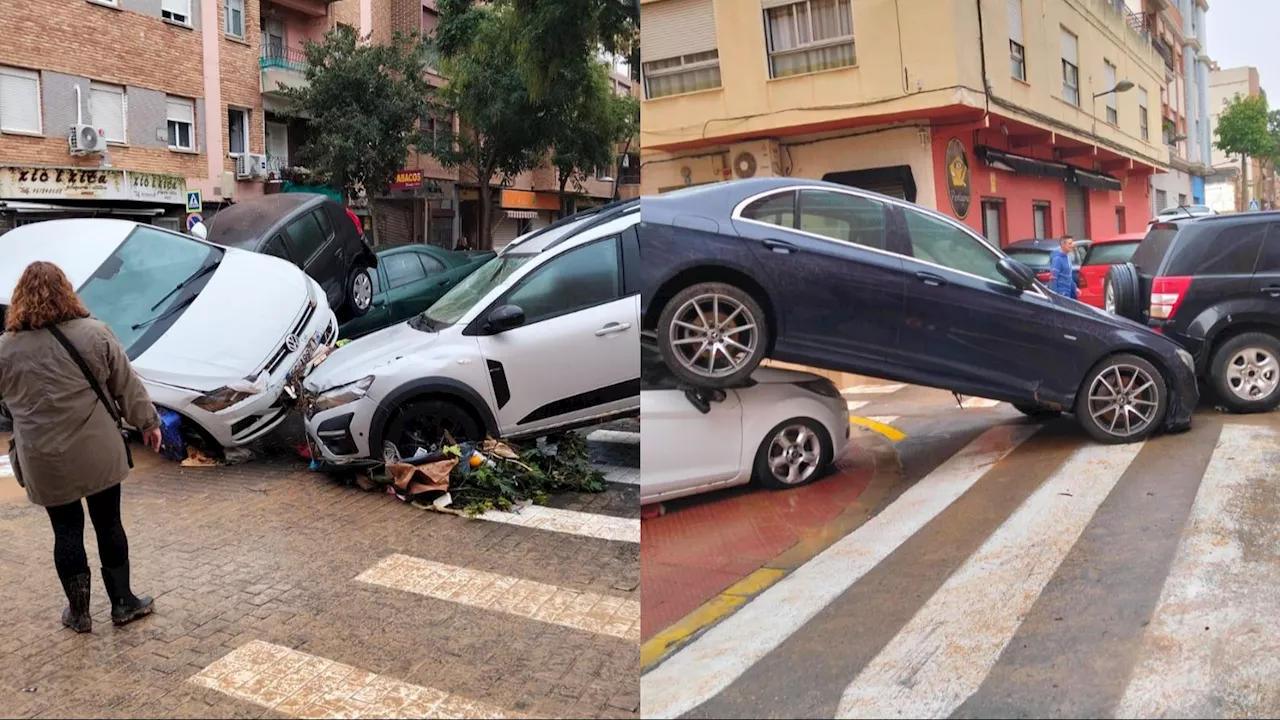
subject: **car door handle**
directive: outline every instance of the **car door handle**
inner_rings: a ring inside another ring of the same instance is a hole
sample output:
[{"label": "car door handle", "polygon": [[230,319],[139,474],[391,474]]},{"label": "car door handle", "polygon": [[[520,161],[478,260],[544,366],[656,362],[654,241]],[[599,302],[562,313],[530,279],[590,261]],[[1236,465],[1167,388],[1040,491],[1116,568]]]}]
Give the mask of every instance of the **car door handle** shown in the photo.
[{"label": "car door handle", "polygon": [[1262,288],[1261,287],[1261,291],[1274,297],[1280,297],[1280,285],[1270,285]]},{"label": "car door handle", "polygon": [[607,324],[595,332],[595,336],[600,337],[629,330],[631,327],[631,323],[623,323],[613,322]]},{"label": "car door handle", "polygon": [[947,281],[942,277],[932,273],[922,271],[916,273],[916,277],[925,284],[934,287],[941,287],[946,285]]},{"label": "car door handle", "polygon": [[450,281],[447,279],[443,279],[443,280],[438,281],[437,286],[445,286],[449,285]]},{"label": "car door handle", "polygon": [[764,246],[773,252],[781,254],[791,254],[797,250],[796,246],[787,242],[774,239],[767,239],[762,241]]}]

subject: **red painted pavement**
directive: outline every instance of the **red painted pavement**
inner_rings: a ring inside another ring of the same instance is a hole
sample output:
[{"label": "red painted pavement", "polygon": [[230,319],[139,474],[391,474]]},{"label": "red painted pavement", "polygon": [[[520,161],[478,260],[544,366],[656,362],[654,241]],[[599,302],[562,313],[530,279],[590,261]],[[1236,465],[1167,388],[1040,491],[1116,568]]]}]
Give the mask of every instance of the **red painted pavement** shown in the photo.
[{"label": "red painted pavement", "polygon": [[860,496],[872,479],[873,466],[865,452],[853,446],[827,477],[809,486],[783,491],[764,491],[751,486],[712,493],[667,503],[665,515],[642,520],[641,564],[642,608],[642,639],[648,639],[765,564],[835,518]]}]

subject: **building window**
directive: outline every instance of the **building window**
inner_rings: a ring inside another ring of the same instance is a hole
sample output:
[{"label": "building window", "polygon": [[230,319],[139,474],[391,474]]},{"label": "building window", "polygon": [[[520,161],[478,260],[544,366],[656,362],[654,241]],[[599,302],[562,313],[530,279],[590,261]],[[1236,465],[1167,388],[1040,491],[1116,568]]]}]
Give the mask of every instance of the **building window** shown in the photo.
[{"label": "building window", "polygon": [[1187,207],[1187,198],[1186,194],[1178,194],[1178,207]]},{"label": "building window", "polygon": [[645,77],[646,97],[650,99],[717,88],[721,87],[721,76],[717,49],[709,51],[643,63]]},{"label": "building window", "polygon": [[1003,235],[1002,224],[1003,202],[998,200],[983,200],[981,204],[982,210],[982,220],[983,234],[990,243],[998,247],[1003,245],[1002,239]]},{"label": "building window", "polygon": [[1080,103],[1078,57],[1077,50],[1078,44],[1076,36],[1063,28],[1061,32],[1063,88],[1063,99],[1067,102],[1078,107]]},{"label": "building window", "polygon": [[244,0],[225,0],[224,9],[224,17],[225,33],[230,36],[240,39],[244,39],[245,35],[244,18]]},{"label": "building window", "polygon": [[776,78],[849,66],[856,64],[851,0],[803,0],[805,1],[765,10],[766,31],[771,77]]},{"label": "building window", "polygon": [[228,113],[229,152],[233,156],[248,152],[249,144],[249,111],[237,108],[229,108]]},{"label": "building window", "polygon": [[102,128],[105,139],[109,142],[126,143],[126,99],[124,87],[91,82],[90,89],[90,113],[94,125]]},{"label": "building window", "polygon": [[1008,0],[1007,7],[1011,68],[1012,77],[1026,82],[1025,50],[1023,32],[1022,0]]},{"label": "building window", "polygon": [[1050,237],[1052,232],[1050,220],[1051,206],[1048,202],[1037,201],[1033,203],[1033,218],[1035,239],[1044,239]]},{"label": "building window", "polygon": [[1166,191],[1162,190],[1156,190],[1156,212],[1158,213],[1163,210],[1168,206],[1167,195]]},{"label": "building window", "polygon": [[191,0],[161,0],[161,13],[163,18],[178,23],[186,25],[190,25],[190,4]]},{"label": "building window", "polygon": [[1126,232],[1125,209],[1123,206],[1117,206],[1115,211],[1116,217],[1116,231],[1118,235]]},{"label": "building window", "polygon": [[1144,141],[1149,140],[1148,94],[1146,88],[1138,88],[1139,98],[1139,115],[1140,133],[1141,137]]},{"label": "building window", "polygon": [[1106,122],[1113,126],[1118,126],[1117,93],[1113,91],[1117,83],[1117,70],[1115,65],[1108,61],[1104,60],[1104,77],[1106,97]]},{"label": "building window", "polygon": [[195,149],[194,136],[194,100],[169,96],[167,100],[167,119],[169,149],[191,151]]},{"label": "building window", "polygon": [[610,165],[604,165],[596,168],[594,175],[596,180],[604,182],[610,182],[614,180],[611,162]]},{"label": "building window", "polygon": [[38,73],[29,70],[0,66],[0,131],[18,132],[40,134],[42,130],[39,77]]},{"label": "building window", "polygon": [[180,232],[180,219],[175,217],[158,217],[153,219],[152,224],[157,227],[174,232]]}]

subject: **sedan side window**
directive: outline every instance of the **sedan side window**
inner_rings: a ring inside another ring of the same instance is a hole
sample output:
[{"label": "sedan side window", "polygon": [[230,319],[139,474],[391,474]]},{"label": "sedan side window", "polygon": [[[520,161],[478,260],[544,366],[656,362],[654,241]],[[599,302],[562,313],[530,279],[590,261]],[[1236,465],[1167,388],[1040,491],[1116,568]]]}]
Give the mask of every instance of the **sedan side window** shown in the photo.
[{"label": "sedan side window", "polygon": [[747,206],[740,215],[744,218],[789,228],[795,228],[795,199],[796,193],[792,191],[769,196],[758,200]]},{"label": "sedan side window", "polygon": [[291,262],[293,260],[289,257],[284,239],[281,235],[277,234],[267,241],[263,248],[263,253],[284,259]]},{"label": "sedan side window", "polygon": [[503,302],[520,307],[525,313],[526,325],[616,300],[622,297],[618,250],[619,240],[617,236],[576,248],[555,258],[533,271]]},{"label": "sedan side window", "polygon": [[424,269],[427,276],[435,275],[446,271],[445,266],[437,259],[425,253],[416,253]]},{"label": "sedan side window", "polygon": [[1280,273],[1280,224],[1270,224],[1260,255],[1259,255],[1254,273]]},{"label": "sedan side window", "polygon": [[386,256],[382,259],[380,264],[385,264],[389,288],[394,289],[425,278],[426,275],[416,253],[408,252],[404,252]]},{"label": "sedan side window", "polygon": [[328,239],[313,212],[307,212],[288,226],[289,248],[290,253],[299,262],[306,263],[320,250]]},{"label": "sedan side window", "polygon": [[886,250],[886,232],[885,205],[874,200],[855,195],[829,191],[805,190],[800,193],[800,230],[824,236],[841,241],[881,250]]},{"label": "sedan side window", "polygon": [[904,213],[912,247],[912,254],[915,258],[998,282],[1008,284],[996,267],[999,259],[989,248],[967,233],[945,221],[914,210],[908,210]]}]

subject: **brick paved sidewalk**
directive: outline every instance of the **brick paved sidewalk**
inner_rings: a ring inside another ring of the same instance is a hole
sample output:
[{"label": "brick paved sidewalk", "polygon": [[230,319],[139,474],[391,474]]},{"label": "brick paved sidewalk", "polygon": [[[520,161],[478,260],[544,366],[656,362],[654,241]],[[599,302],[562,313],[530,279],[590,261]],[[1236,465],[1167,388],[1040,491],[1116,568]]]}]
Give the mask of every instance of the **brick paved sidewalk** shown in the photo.
[{"label": "brick paved sidewalk", "polygon": [[[639,544],[424,512],[389,497],[346,488],[291,461],[261,461],[229,468],[193,469],[165,463],[138,450],[140,468],[124,486],[124,514],[131,547],[135,590],[156,596],[156,614],[125,628],[113,628],[95,562],[93,589],[94,633],[78,636],[58,624],[64,599],[51,562],[52,535],[44,511],[20,498],[0,501],[0,583],[7,603],[0,631],[0,717],[296,717],[344,712],[367,716],[421,712],[440,701],[440,711],[504,712],[557,717],[638,717],[638,629],[622,629],[639,601]],[[638,487],[613,485],[605,495],[553,497],[556,513],[588,512],[638,520]],[[413,558],[426,571],[375,584],[355,579],[396,554]],[[291,705],[274,696],[279,684],[297,681]],[[97,554],[92,531],[85,532],[90,557]],[[263,657],[261,668],[242,660]]]}]

